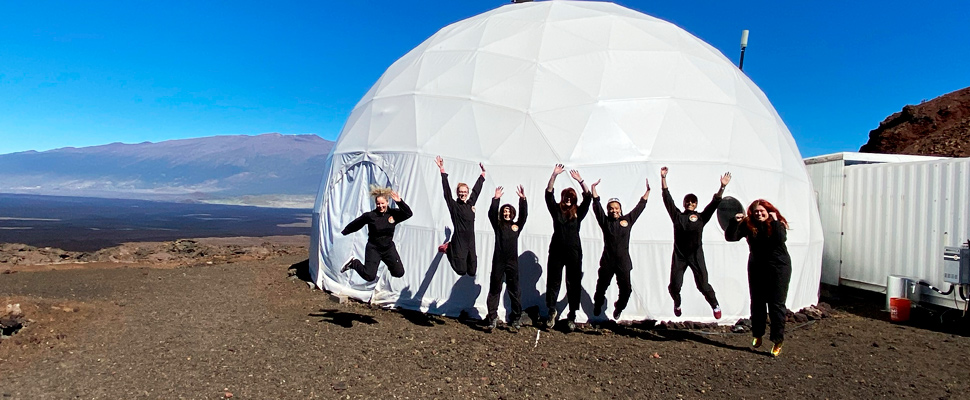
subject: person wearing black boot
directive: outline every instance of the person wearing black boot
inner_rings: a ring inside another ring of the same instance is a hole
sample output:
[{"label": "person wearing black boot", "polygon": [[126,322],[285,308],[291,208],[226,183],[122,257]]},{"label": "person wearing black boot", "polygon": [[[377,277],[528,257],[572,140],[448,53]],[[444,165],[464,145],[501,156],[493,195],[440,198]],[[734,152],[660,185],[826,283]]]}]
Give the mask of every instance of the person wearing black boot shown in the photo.
[{"label": "person wearing black boot", "polygon": [[721,319],[721,311],[714,290],[708,282],[708,275],[702,245],[702,236],[704,227],[716,211],[724,190],[731,179],[730,173],[725,173],[720,179],[721,186],[719,190],[713,197],[712,201],[699,214],[696,210],[698,202],[697,196],[692,193],[685,196],[683,203],[685,209],[682,213],[677,207],[669,192],[666,179],[668,167],[661,167],[662,195],[665,207],[674,225],[674,249],[672,257],[670,280],[668,290],[674,302],[674,314],[679,317],[682,313],[680,292],[683,284],[683,276],[687,268],[691,269],[697,289],[702,293],[712,309],[715,319]]},{"label": "person wearing black boot", "polygon": [[474,227],[475,215],[475,206],[485,180],[485,167],[480,162],[481,173],[471,191],[466,183],[459,183],[456,190],[457,200],[452,197],[448,177],[443,166],[443,160],[439,155],[435,161],[440,170],[445,200],[454,226],[454,232],[449,242],[439,246],[439,250],[445,253],[454,271],[460,276],[466,275],[473,276],[477,275],[477,258]]},{"label": "person wearing black boot", "polygon": [[629,300],[632,290],[630,276],[633,266],[629,251],[630,234],[634,224],[646,206],[650,192],[649,180],[646,181],[646,191],[632,211],[628,215],[623,215],[621,205],[618,199],[610,199],[607,205],[607,212],[603,210],[597,190],[600,179],[591,185],[594,215],[603,233],[604,239],[604,249],[600,261],[600,265],[594,298],[594,315],[599,316],[606,301],[605,293],[615,274],[619,292],[618,299],[614,304],[613,319],[618,320]]},{"label": "person wearing black boot", "polygon": [[754,201],[748,208],[746,216],[740,213],[730,222],[725,232],[725,239],[729,241],[738,241],[742,238],[746,238],[749,248],[749,254],[747,265],[752,331],[752,346],[756,348],[761,346],[766,324],[766,320],[770,319],[770,339],[774,344],[771,350],[771,355],[776,357],[780,355],[783,343],[787,310],[786,305],[787,294],[792,271],[791,260],[786,244],[788,226],[787,221],[771,203],[762,199]]},{"label": "person wearing black boot", "polygon": [[509,327],[511,332],[517,332],[521,327],[520,321],[522,313],[519,282],[518,254],[518,238],[522,231],[528,215],[526,198],[523,187],[519,185],[516,193],[519,197],[519,208],[520,212],[516,220],[516,208],[509,204],[499,206],[503,190],[502,186],[497,187],[488,212],[488,217],[495,233],[495,247],[493,252],[489,291],[487,298],[487,332],[496,328],[498,316],[497,311],[501,294],[503,278],[510,299],[511,311],[509,318]]},{"label": "person wearing black boot", "polygon": [[580,224],[588,212],[591,200],[591,195],[578,171],[570,170],[570,176],[581,185],[583,200],[578,206],[575,188],[562,189],[560,202],[556,203],[554,197],[554,185],[556,177],[564,171],[563,164],[557,164],[548,183],[545,194],[545,202],[553,221],[553,234],[549,249],[549,257],[547,265],[547,280],[546,303],[548,311],[547,327],[554,327],[558,313],[556,306],[562,282],[564,266],[565,270],[566,289],[569,308],[568,325],[570,330],[575,329],[575,315],[579,308],[582,291],[582,252],[579,234]]},{"label": "person wearing black boot", "polygon": [[[379,265],[382,260],[393,277],[401,277],[405,274],[404,267],[393,241],[395,227],[413,215],[409,207],[397,193],[388,188],[372,186],[371,195],[375,197],[376,208],[363,214],[347,225],[341,233],[346,236],[368,226],[368,239],[365,249],[365,260],[362,264],[358,259],[353,258],[344,265],[340,272],[355,270],[361,277],[370,282],[376,280]],[[388,202],[389,198],[397,204],[398,208],[389,208]]]}]

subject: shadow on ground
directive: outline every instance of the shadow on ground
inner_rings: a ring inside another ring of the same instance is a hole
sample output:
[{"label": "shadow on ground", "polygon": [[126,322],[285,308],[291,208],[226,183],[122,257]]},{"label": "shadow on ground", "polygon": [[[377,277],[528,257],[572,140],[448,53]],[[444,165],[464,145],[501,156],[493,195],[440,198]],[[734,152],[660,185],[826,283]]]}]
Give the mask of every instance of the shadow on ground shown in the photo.
[{"label": "shadow on ground", "polygon": [[369,324],[375,324],[379,322],[371,316],[345,312],[334,309],[321,309],[318,312],[307,314],[312,317],[319,317],[323,318],[318,322],[326,322],[346,328],[352,328],[355,321],[360,323]]}]

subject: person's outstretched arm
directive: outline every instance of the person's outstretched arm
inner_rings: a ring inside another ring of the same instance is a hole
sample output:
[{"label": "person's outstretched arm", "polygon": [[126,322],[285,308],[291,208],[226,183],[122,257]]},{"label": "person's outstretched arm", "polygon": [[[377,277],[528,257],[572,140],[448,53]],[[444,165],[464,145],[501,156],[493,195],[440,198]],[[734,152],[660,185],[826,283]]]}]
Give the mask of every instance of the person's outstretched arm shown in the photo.
[{"label": "person's outstretched arm", "polygon": [[519,185],[516,192],[519,197],[519,211],[517,219],[517,223],[519,226],[520,232],[526,222],[528,214],[528,209],[527,202],[523,186]]},{"label": "person's outstretched arm", "polygon": [[475,205],[482,189],[483,185],[485,181],[485,170],[484,166],[481,162],[479,165],[481,170],[481,173],[473,187],[469,196],[468,200],[468,204]]},{"label": "person's outstretched arm", "polygon": [[668,172],[668,168],[665,166],[661,168],[662,194],[662,199],[665,207],[671,220],[676,223],[678,217],[681,213],[679,209],[676,205],[671,195],[670,195],[666,180],[666,176]]},{"label": "person's outstretched arm", "polygon": [[711,219],[717,208],[722,199],[723,193],[727,185],[731,181],[731,176],[730,171],[721,176],[720,181],[721,185],[719,190],[714,195],[711,202],[707,205],[701,213],[702,220],[706,223]]}]

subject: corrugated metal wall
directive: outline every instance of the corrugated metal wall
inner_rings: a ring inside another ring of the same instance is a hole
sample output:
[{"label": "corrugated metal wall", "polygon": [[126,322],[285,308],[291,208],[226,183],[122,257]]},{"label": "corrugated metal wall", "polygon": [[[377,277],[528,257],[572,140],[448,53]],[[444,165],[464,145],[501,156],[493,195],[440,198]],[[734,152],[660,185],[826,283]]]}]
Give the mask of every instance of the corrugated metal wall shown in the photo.
[{"label": "corrugated metal wall", "polygon": [[[856,284],[885,287],[888,275],[900,275],[924,280],[944,289],[942,255],[944,246],[958,246],[970,238],[970,159],[950,159],[938,161],[846,166],[843,198],[845,205],[842,211],[841,278],[844,284]],[[925,292],[923,300],[951,307],[963,307],[954,303],[952,296],[945,297]],[[825,229],[826,239],[830,232]]]},{"label": "corrugated metal wall", "polygon": [[838,285],[840,277],[842,226],[843,188],[844,182],[844,160],[839,159],[827,162],[806,165],[816,192],[816,198],[820,216],[824,241],[822,260],[821,282],[825,284]]}]

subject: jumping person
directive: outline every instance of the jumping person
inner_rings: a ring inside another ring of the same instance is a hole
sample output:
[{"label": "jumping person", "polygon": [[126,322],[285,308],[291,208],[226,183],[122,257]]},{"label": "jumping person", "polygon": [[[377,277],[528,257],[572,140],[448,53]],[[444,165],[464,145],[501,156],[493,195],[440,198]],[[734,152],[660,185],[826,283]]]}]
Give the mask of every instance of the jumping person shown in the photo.
[{"label": "jumping person", "polygon": [[518,238],[521,233],[527,218],[527,203],[523,188],[520,184],[516,192],[519,197],[519,206],[520,214],[516,220],[516,208],[509,204],[499,206],[503,190],[502,186],[497,187],[488,212],[488,217],[495,233],[495,247],[493,253],[489,292],[487,298],[487,331],[493,330],[497,324],[497,309],[501,294],[503,278],[506,285],[506,290],[509,295],[511,306],[511,313],[509,317],[509,327],[512,332],[517,332],[521,326],[520,322],[522,311],[520,295],[518,260]]},{"label": "jumping person", "polygon": [[604,249],[600,261],[600,265],[594,298],[594,315],[599,316],[606,301],[605,293],[615,274],[619,292],[618,298],[614,305],[613,319],[617,320],[626,306],[632,292],[630,276],[633,266],[629,251],[630,234],[634,224],[646,206],[650,191],[649,179],[646,183],[646,191],[641,197],[634,209],[627,215],[622,215],[622,209],[619,200],[614,198],[609,200],[607,204],[607,212],[604,213],[597,190],[600,179],[591,185],[594,216],[603,233],[604,241]]},{"label": "jumping person", "polygon": [[[370,194],[375,197],[376,208],[363,214],[348,224],[341,233],[347,235],[355,232],[366,226],[368,227],[368,239],[365,249],[365,259],[363,265],[358,259],[353,258],[344,265],[340,272],[342,273],[352,269],[367,281],[373,281],[377,279],[379,263],[383,261],[393,277],[401,277],[405,274],[404,267],[393,241],[394,232],[396,225],[408,219],[413,215],[411,210],[398,194],[389,188],[372,185]],[[388,197],[397,204],[398,208],[394,209],[388,207]]]},{"label": "jumping person", "polygon": [[450,242],[439,246],[439,250],[445,253],[455,272],[459,275],[466,275],[475,276],[477,272],[477,258],[474,227],[475,213],[475,205],[485,180],[485,167],[480,162],[481,173],[471,191],[466,183],[459,183],[456,190],[457,196],[457,202],[452,196],[447,174],[443,166],[443,160],[439,155],[435,161],[440,170],[444,195],[454,227],[454,232]]},{"label": "jumping person", "polygon": [[746,238],[749,248],[747,267],[753,340],[751,345],[756,348],[761,346],[766,324],[766,319],[770,319],[770,339],[774,344],[770,353],[777,358],[780,354],[783,345],[787,309],[785,304],[792,271],[791,260],[786,245],[788,222],[771,203],[762,199],[753,201],[747,209],[747,216],[739,212],[725,230],[725,239],[729,241],[738,241],[742,238]]},{"label": "jumping person", "polygon": [[558,313],[556,306],[562,281],[563,270],[565,266],[566,290],[569,307],[568,322],[570,330],[575,328],[575,313],[579,309],[582,289],[581,282],[583,274],[582,267],[582,251],[579,235],[580,225],[589,210],[591,195],[578,171],[570,170],[571,177],[581,185],[583,200],[577,207],[577,195],[574,188],[562,189],[560,201],[557,205],[554,199],[554,184],[557,176],[565,170],[563,164],[557,164],[548,183],[545,194],[545,202],[553,220],[553,234],[549,249],[549,257],[547,267],[547,282],[546,303],[548,310],[547,326],[551,328],[555,324]]},{"label": "jumping person", "polygon": [[662,196],[665,207],[674,225],[674,249],[672,257],[670,280],[668,290],[674,302],[674,316],[681,316],[682,312],[680,294],[683,283],[683,276],[687,268],[691,269],[697,289],[702,293],[712,309],[715,319],[720,319],[722,314],[713,289],[708,282],[708,275],[702,245],[702,236],[704,227],[714,214],[721,200],[724,189],[731,180],[731,173],[725,173],[720,179],[721,186],[718,192],[714,194],[712,201],[699,214],[696,210],[698,202],[697,196],[692,193],[688,194],[684,197],[683,204],[685,209],[682,213],[676,206],[669,192],[666,179],[668,167],[661,167],[662,189]]}]

